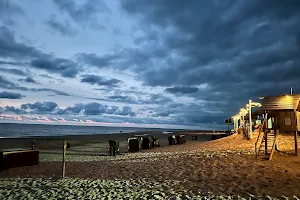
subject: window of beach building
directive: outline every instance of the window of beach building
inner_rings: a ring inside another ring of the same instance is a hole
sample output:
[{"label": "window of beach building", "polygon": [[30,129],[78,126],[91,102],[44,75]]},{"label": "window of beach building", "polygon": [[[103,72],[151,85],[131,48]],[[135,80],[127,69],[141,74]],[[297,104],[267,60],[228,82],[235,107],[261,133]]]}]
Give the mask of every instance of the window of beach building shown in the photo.
[{"label": "window of beach building", "polygon": [[285,125],[291,125],[291,118],[289,117],[285,117],[285,121],[284,119],[285,123]]}]

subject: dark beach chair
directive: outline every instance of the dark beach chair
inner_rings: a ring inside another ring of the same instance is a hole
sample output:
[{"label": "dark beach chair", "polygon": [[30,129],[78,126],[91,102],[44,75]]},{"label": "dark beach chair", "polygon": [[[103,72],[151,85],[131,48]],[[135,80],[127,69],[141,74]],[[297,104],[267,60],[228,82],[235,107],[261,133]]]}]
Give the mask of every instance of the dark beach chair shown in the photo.
[{"label": "dark beach chair", "polygon": [[176,138],[177,144],[183,144],[183,141],[181,136],[179,135],[177,135]]},{"label": "dark beach chair", "polygon": [[128,141],[128,148],[129,152],[138,152],[140,148],[139,147],[139,142],[138,138],[129,138]]},{"label": "dark beach chair", "polygon": [[147,149],[151,149],[150,148],[152,144],[151,143],[151,139],[148,137],[144,137],[142,143],[142,148],[143,150]]},{"label": "dark beach chair", "polygon": [[192,140],[197,140],[198,139],[197,136],[192,136]]},{"label": "dark beach chair", "polygon": [[159,140],[159,138],[158,137],[154,137],[154,147],[160,147]]},{"label": "dark beach chair", "polygon": [[112,140],[109,140],[109,155],[112,156],[116,156],[116,149],[117,145],[116,141]]},{"label": "dark beach chair", "polygon": [[180,135],[180,136],[182,139],[182,143],[186,143],[186,140],[185,135]]},{"label": "dark beach chair", "polygon": [[169,145],[175,145],[176,143],[176,138],[175,140],[174,136],[170,136],[168,137],[169,143]]}]

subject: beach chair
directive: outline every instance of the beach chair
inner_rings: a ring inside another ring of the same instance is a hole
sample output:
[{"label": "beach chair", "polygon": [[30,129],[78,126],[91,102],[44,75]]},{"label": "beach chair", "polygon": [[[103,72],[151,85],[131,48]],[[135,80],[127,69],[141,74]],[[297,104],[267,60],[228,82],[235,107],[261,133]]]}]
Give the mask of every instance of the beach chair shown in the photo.
[{"label": "beach chair", "polygon": [[174,136],[170,136],[168,137],[169,143],[169,145],[175,145],[176,143],[175,136],[173,135]]},{"label": "beach chair", "polygon": [[134,137],[132,138],[128,138],[128,151],[133,153],[134,152],[138,152],[140,148],[139,143],[139,142],[138,138]]},{"label": "beach chair", "polygon": [[109,140],[109,155],[112,156],[116,156],[117,144],[117,142],[113,140]]},{"label": "beach chair", "polygon": [[185,135],[180,135],[182,139],[182,143],[186,143],[186,140]]},{"label": "beach chair", "polygon": [[151,139],[148,137],[144,137],[143,140],[142,145],[142,149],[145,150],[146,149],[150,149],[152,145]]}]

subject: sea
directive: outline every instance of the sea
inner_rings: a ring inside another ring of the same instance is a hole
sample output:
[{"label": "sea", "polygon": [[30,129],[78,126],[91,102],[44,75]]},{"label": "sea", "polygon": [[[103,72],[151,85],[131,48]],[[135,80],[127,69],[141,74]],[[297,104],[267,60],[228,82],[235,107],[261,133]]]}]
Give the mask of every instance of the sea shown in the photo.
[{"label": "sea", "polygon": [[[6,123],[0,123],[0,138],[18,138],[22,137],[43,136],[56,136],[79,135],[84,135],[107,134],[112,134],[123,133],[138,132],[159,131],[163,131],[167,129],[153,128],[146,128],[124,127],[119,127],[97,126],[91,126],[69,125],[60,125],[38,124],[28,124]],[[173,131],[175,130],[169,129],[167,131]]]}]

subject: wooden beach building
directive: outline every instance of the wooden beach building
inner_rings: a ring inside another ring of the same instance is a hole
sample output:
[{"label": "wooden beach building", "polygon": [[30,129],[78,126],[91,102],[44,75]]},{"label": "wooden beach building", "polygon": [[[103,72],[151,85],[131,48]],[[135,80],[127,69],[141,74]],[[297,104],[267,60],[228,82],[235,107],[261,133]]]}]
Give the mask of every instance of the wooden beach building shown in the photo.
[{"label": "wooden beach building", "polygon": [[257,156],[259,152],[264,146],[264,153],[269,156],[269,160],[271,160],[273,155],[277,140],[278,133],[291,133],[294,135],[295,147],[295,155],[298,155],[297,132],[300,131],[300,94],[293,95],[269,96],[263,98],[260,109],[255,113],[258,115],[264,115],[264,120],[262,125],[263,129],[259,134],[255,145],[256,151]]}]

